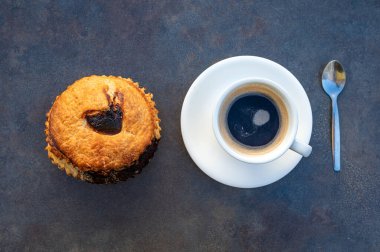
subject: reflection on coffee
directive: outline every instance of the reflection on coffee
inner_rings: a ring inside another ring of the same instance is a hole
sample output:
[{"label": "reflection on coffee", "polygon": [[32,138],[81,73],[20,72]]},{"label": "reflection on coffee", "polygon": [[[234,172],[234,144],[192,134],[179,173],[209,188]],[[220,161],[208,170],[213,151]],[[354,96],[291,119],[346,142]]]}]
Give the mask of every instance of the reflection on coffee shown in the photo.
[{"label": "reflection on coffee", "polygon": [[227,113],[227,125],[230,133],[235,140],[244,145],[251,147],[258,147],[268,145],[276,136],[280,126],[280,120],[278,110],[272,101],[267,97],[261,94],[256,93],[250,93],[252,94],[243,95],[235,99],[232,103]]}]

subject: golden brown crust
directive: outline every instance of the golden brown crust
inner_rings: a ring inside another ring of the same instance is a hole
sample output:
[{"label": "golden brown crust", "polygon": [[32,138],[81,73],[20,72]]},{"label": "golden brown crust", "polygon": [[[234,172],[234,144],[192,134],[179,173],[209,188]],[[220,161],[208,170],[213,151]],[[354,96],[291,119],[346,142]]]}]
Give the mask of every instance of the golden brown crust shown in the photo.
[{"label": "golden brown crust", "polygon": [[[70,86],[61,95],[57,97],[51,109],[47,115],[46,128],[45,132],[47,137],[49,158],[52,152],[56,158],[65,160],[81,171],[105,171],[122,169],[133,164],[153,141],[160,139],[160,130],[158,112],[152,99],[152,94],[145,94],[144,89],[130,79],[111,76],[97,76],[93,75],[79,80]],[[121,132],[116,134],[100,134],[90,127],[85,117],[86,111],[102,111],[108,109],[110,102],[116,103],[123,112]]]}]

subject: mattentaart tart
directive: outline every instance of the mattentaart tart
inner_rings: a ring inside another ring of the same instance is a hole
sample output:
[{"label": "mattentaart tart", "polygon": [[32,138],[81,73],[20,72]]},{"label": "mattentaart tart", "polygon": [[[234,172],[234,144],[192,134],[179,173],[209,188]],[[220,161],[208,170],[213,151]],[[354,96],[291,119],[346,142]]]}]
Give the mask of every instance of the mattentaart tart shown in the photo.
[{"label": "mattentaart tart", "polygon": [[137,175],[153,156],[160,139],[160,131],[158,111],[155,107],[152,94],[148,93],[135,82],[128,78],[109,76],[97,76],[93,75],[79,80],[70,85],[62,94],[57,97],[51,109],[47,114],[46,129],[46,136],[48,156],[60,169],[64,170],[66,174],[91,183],[104,184],[115,183]]}]

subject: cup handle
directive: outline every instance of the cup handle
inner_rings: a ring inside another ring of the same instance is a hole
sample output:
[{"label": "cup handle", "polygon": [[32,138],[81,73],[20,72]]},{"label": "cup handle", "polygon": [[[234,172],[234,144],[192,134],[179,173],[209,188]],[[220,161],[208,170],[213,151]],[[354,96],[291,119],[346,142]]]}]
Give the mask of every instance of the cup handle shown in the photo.
[{"label": "cup handle", "polygon": [[308,157],[310,155],[312,151],[312,147],[310,145],[299,142],[296,138],[290,148],[292,150],[300,154],[305,157]]}]

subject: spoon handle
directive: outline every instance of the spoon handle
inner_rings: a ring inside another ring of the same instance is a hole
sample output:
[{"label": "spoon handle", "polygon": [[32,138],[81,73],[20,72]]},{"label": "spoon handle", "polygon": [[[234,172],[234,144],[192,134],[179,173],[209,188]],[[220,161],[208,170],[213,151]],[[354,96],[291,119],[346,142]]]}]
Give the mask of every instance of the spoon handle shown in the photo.
[{"label": "spoon handle", "polygon": [[340,170],[340,132],[339,115],[337,99],[337,97],[332,97],[332,148],[334,164],[334,171],[339,172]]}]

